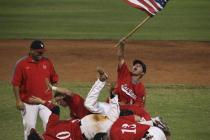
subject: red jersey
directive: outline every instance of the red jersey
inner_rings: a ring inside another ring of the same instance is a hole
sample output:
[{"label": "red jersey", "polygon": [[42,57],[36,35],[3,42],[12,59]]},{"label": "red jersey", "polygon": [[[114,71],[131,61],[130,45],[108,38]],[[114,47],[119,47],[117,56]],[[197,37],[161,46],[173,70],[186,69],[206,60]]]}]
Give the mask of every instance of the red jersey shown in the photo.
[{"label": "red jersey", "polygon": [[129,70],[125,62],[121,67],[118,67],[118,75],[117,84],[115,88],[115,93],[118,94],[119,98],[119,101],[124,103],[127,104],[135,104],[140,106],[144,106],[144,104],[143,99],[144,99],[146,94],[145,92],[145,88],[143,84],[141,82],[137,84],[133,84],[132,81],[132,74]]},{"label": "red jersey", "polygon": [[13,76],[12,81],[13,86],[17,86],[20,88],[19,92],[21,100],[24,102],[28,103],[28,99],[32,96],[35,96],[47,101],[51,99],[52,97],[52,93],[49,89],[48,91],[48,86],[46,83],[47,79],[50,83],[56,83],[58,80],[58,76],[55,71],[54,68],[54,67],[50,60],[46,58],[42,58],[41,60],[37,62],[33,60],[31,56],[27,56],[29,57],[24,57],[17,62],[15,68]]},{"label": "red jersey", "polygon": [[52,112],[51,116],[49,117],[49,121],[48,121],[45,133],[43,135],[44,139],[47,140],[83,140],[83,137],[80,128],[80,120],[77,119],[73,120],[59,120],[59,113],[54,113],[55,109],[52,107],[56,107],[53,104],[49,103],[46,104],[46,105]]},{"label": "red jersey", "polygon": [[116,122],[112,125],[110,132],[110,139],[113,140],[139,140],[144,137],[147,131],[150,127],[149,125],[145,125],[135,122],[135,119],[133,115],[129,115],[131,116],[120,116]]},{"label": "red jersey", "polygon": [[74,95],[70,97],[66,97],[65,100],[68,103],[69,109],[71,112],[70,114],[71,118],[76,119],[80,119],[89,114],[91,113],[85,108],[84,104],[84,100],[81,96],[77,94],[72,94]]}]

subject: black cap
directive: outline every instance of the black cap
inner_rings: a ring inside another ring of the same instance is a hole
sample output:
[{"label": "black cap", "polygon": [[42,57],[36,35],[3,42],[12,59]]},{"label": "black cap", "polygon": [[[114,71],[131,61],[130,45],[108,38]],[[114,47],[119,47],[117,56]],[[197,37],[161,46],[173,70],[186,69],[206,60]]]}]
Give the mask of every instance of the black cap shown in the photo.
[{"label": "black cap", "polygon": [[33,50],[44,51],[45,51],[45,46],[43,42],[39,40],[34,40],[31,44],[30,48]]}]

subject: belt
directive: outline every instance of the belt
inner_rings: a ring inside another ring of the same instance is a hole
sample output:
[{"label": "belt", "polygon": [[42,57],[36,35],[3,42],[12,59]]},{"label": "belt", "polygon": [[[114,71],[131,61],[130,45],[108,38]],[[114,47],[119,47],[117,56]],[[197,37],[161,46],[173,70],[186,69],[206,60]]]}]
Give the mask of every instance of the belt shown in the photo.
[{"label": "belt", "polygon": [[[84,133],[82,133],[82,130],[81,132],[82,136],[84,140],[88,140],[86,137]],[[81,129],[81,125],[82,127],[81,121],[79,122],[80,128]]]}]

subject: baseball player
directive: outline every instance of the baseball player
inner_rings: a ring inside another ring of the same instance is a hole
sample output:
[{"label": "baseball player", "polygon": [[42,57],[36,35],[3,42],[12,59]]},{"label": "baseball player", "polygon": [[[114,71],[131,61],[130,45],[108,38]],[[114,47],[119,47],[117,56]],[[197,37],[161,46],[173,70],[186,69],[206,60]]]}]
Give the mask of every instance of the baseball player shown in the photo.
[{"label": "baseball player", "polygon": [[142,77],[145,75],[146,71],[146,66],[142,61],[137,59],[133,61],[133,66],[131,72],[129,69],[125,61],[124,50],[125,45],[123,41],[121,41],[117,51],[118,61],[118,77],[116,86],[114,90],[114,91],[119,97],[120,105],[120,109],[126,109],[130,110],[135,114],[141,117],[144,121],[141,122],[146,122],[147,124],[152,126],[153,124],[158,125],[160,124],[164,129],[168,129],[166,126],[159,117],[151,118],[150,114],[144,109],[146,97],[145,87],[141,81]]},{"label": "baseball player", "polygon": [[68,106],[70,111],[70,115],[71,119],[80,119],[89,114],[91,113],[85,108],[84,103],[84,99],[78,94],[74,93],[71,91],[64,88],[58,87],[57,87],[54,97],[55,101],[59,104],[64,107],[67,107]]},{"label": "baseball player", "polygon": [[133,61],[133,66],[131,72],[128,68],[127,64],[125,63],[124,50],[124,42],[121,42],[117,52],[118,58],[118,71],[117,69],[118,75],[117,84],[115,88],[115,93],[117,93],[119,97],[119,100],[121,104],[127,104],[136,105],[140,107],[144,107],[145,103],[145,96],[146,98],[145,88],[142,82],[141,83],[141,78],[145,75],[146,71],[146,66],[141,60],[137,60],[137,59]]},{"label": "baseball player", "polygon": [[150,115],[144,108],[146,96],[145,88],[142,82],[141,81],[142,78],[146,72],[146,66],[141,60],[137,60],[137,59],[133,61],[133,66],[131,72],[129,69],[125,61],[124,52],[124,43],[122,40],[119,47],[117,51],[118,61],[118,71],[117,69],[118,75],[116,85],[114,91],[119,97],[120,107],[121,110],[126,109],[131,110],[137,115],[141,116],[144,120],[149,121],[150,121],[150,125],[152,125],[151,117]]},{"label": "baseball player", "polygon": [[110,129],[113,123],[118,119],[120,111],[118,100],[118,96],[113,94],[111,94],[109,101],[109,103],[103,102],[99,102],[98,99],[99,96],[101,91],[105,85],[107,78],[108,78],[106,74],[100,69],[98,69],[99,77],[99,78],[92,87],[85,100],[85,107],[91,112],[97,114],[92,114],[82,118],[81,123],[81,130],[88,139],[90,139],[94,137],[97,134],[102,132],[103,133],[107,133]]},{"label": "baseball player", "polygon": [[49,118],[49,120],[47,124],[46,130],[43,135],[40,135],[34,131],[34,129],[31,130],[31,132],[28,137],[28,140],[83,140],[84,138],[81,132],[80,127],[80,121],[79,119],[67,120],[59,120],[60,110],[58,106],[56,106],[50,102],[45,101],[37,97],[34,97],[34,96],[30,98],[30,101],[34,103],[35,104],[41,104],[49,108],[52,112],[52,113]]},{"label": "baseball player", "polygon": [[139,121],[141,118],[138,116],[134,115],[132,111],[128,110],[123,110],[125,111],[121,111],[120,116],[117,120],[112,126],[110,132],[110,139],[113,140],[141,140],[139,139],[146,140],[166,140],[166,137],[163,131],[157,127],[152,126],[148,125],[140,124]]},{"label": "baseball player", "polygon": [[17,61],[14,71],[12,81],[13,91],[15,96],[17,109],[21,111],[22,119],[23,117],[24,132],[24,136],[25,140],[27,140],[27,137],[31,129],[31,128],[35,128],[37,117],[38,114],[43,122],[43,126],[45,130],[45,128],[49,117],[51,113],[51,111],[46,107],[42,105],[35,105],[29,102],[29,98],[33,96],[36,96],[46,101],[51,100],[52,96],[52,91],[48,90],[48,86],[45,81],[49,81],[52,84],[56,84],[58,81],[58,76],[55,71],[52,62],[47,58],[43,56],[43,55],[45,51],[45,46],[43,42],[39,40],[34,40],[36,41],[33,41],[30,47],[29,55],[24,57]]}]

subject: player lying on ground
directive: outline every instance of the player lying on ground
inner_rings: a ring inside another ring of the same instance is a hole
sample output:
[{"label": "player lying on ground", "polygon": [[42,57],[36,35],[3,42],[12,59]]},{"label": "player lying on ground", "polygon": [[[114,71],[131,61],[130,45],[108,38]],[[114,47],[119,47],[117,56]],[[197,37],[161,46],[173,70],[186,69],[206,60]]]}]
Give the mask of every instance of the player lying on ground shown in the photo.
[{"label": "player lying on ground", "polygon": [[[35,97],[30,98],[30,102],[36,104],[42,104],[48,107],[52,112],[52,113],[49,119],[45,133],[44,133],[41,138],[32,128],[32,130],[28,138],[28,140],[39,140],[44,138],[44,140],[60,139],[65,140],[70,140],[68,139],[75,140],[90,139],[94,138],[95,135],[100,132],[108,132],[112,125],[117,119],[119,115],[120,110],[119,109],[118,99],[117,96],[112,96],[109,103],[96,102],[100,92],[104,86],[105,84],[106,76],[102,75],[100,75],[100,77],[95,83],[88,94],[86,103],[85,103],[88,108],[92,111],[96,113],[101,113],[99,114],[91,114],[84,117],[79,121],[78,119],[70,120],[59,120],[59,107],[52,104],[52,103],[44,101],[42,99]],[[53,89],[55,88],[54,86]]]},{"label": "player lying on ground", "polygon": [[33,129],[32,129],[28,137],[28,140],[54,140],[58,139],[67,140],[71,139],[74,140],[82,140],[84,139],[82,133],[80,129],[80,122],[78,119],[70,120],[61,120],[59,119],[60,111],[59,107],[55,105],[50,102],[47,102],[37,97],[33,97],[29,100],[35,104],[40,104],[44,105],[49,108],[52,112],[51,116],[50,114],[49,120],[47,124],[46,131],[42,134],[44,135],[40,135]]},{"label": "player lying on ground", "polygon": [[[71,111],[70,117],[73,118],[78,118],[80,119],[85,116],[91,113],[86,109],[86,107],[84,105],[84,99],[79,95],[67,89],[60,87],[55,87],[49,84],[50,89],[54,91],[52,92],[55,92],[54,98],[56,102],[60,105],[64,107],[68,106]],[[103,105],[108,103],[106,103],[101,102],[99,103],[101,106],[105,106]],[[89,101],[86,101],[87,104]],[[105,75],[100,76],[102,77]],[[87,99],[89,100],[89,98]]]},{"label": "player lying on ground", "polygon": [[49,88],[55,92],[54,98],[57,103],[63,107],[69,107],[70,113],[71,120],[72,119],[80,119],[89,114],[91,113],[85,108],[84,104],[84,100],[80,95],[73,92],[67,89],[59,87],[53,87],[53,86],[49,84]]},{"label": "player lying on ground", "polygon": [[[111,94],[109,99],[109,103],[105,102],[99,102],[98,99],[101,92],[106,83],[106,81],[108,77],[104,72],[102,69],[98,69],[99,77],[100,80],[97,80],[93,86],[92,87],[85,100],[85,106],[90,112],[98,114],[101,114],[100,117],[94,118],[95,120],[89,123],[91,123],[93,127],[92,137],[99,133],[107,133],[110,129],[113,123],[118,119],[120,112],[119,104],[118,100],[118,96],[114,94]],[[89,139],[92,138],[87,136],[88,140]],[[82,124],[84,120],[81,120]],[[90,132],[89,135],[91,135]],[[86,128],[88,128],[87,126]],[[92,127],[91,128],[92,130]],[[97,133],[94,133],[95,132]]]},{"label": "player lying on ground", "polygon": [[139,116],[134,115],[132,111],[128,110],[123,110],[122,112],[121,110],[120,116],[116,122],[112,125],[110,132],[110,139],[113,140],[152,140],[166,140],[166,137],[164,133],[160,128],[153,126],[141,124],[139,122]]},{"label": "player lying on ground", "polygon": [[[34,130],[36,129],[32,129],[30,134],[28,138],[28,140],[47,140],[58,139],[62,139],[66,140],[71,138],[72,140],[76,139],[77,140],[87,139],[81,134],[80,127],[81,124],[80,121],[76,119],[72,120],[65,120],[63,121],[59,120],[59,107],[52,104],[52,103],[44,101],[38,98],[34,97],[31,100],[35,103],[39,104],[43,104],[49,108],[52,112],[52,113],[49,119],[46,132],[41,136]],[[146,125],[138,124],[139,118],[140,117],[133,115],[131,111],[128,111],[124,110],[126,111],[121,111],[121,116],[114,123],[111,128],[110,133],[110,139],[113,140],[138,140],[142,138],[153,140],[165,140],[165,136],[161,130],[157,128]],[[95,140],[100,139],[103,137],[104,139],[108,139],[107,133],[103,132],[104,133],[97,133],[94,138]],[[102,121],[106,119],[102,116],[98,115],[94,115],[94,117],[87,117],[90,118],[94,118],[99,121]],[[83,121],[90,121],[87,119]]]}]

